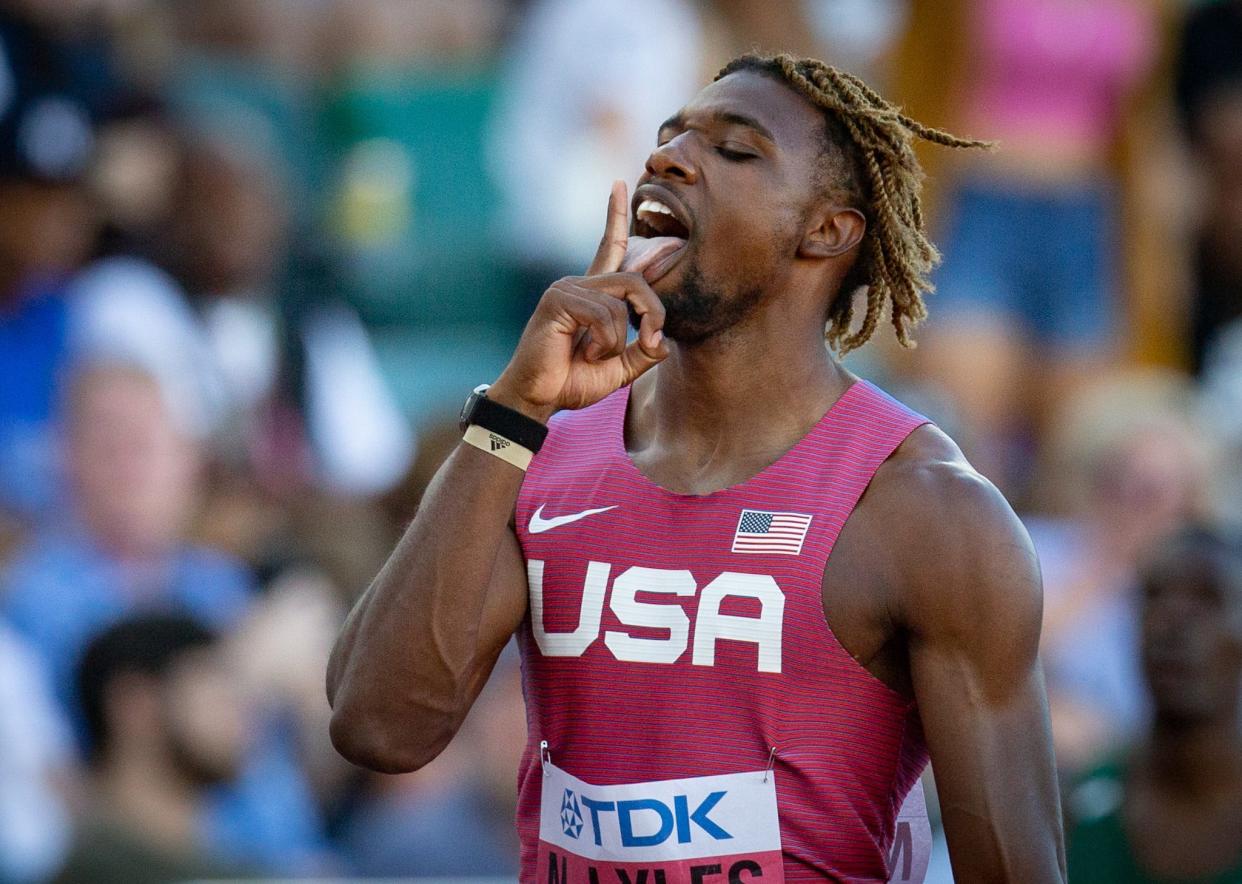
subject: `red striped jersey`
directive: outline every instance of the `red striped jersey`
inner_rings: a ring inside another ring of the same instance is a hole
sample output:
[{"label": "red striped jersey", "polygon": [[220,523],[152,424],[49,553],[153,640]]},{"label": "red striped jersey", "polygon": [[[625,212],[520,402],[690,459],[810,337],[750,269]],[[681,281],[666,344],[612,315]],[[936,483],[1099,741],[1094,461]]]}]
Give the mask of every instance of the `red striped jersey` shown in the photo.
[{"label": "red striped jersey", "polygon": [[[812,430],[775,463],[741,484],[707,495],[674,494],[647,479],[630,460],[623,441],[628,387],[589,408],[558,415],[521,488],[515,519],[530,583],[530,611],[519,632],[528,715],[528,741],[519,776],[518,827],[522,842],[522,881],[534,880],[540,836],[541,782],[551,769],[572,781],[606,786],[763,771],[771,761],[779,820],[780,858],[786,880],[885,881],[897,812],[928,761],[915,705],[876,679],[839,644],[823,614],[822,581],[835,540],[878,467],[924,419],[863,380],[844,393]],[[723,830],[701,799],[696,820],[683,803],[672,828],[671,811],[647,814],[642,825],[671,839]],[[571,789],[565,789],[566,833],[576,838],[614,816],[601,816],[598,801],[587,813]]]}]

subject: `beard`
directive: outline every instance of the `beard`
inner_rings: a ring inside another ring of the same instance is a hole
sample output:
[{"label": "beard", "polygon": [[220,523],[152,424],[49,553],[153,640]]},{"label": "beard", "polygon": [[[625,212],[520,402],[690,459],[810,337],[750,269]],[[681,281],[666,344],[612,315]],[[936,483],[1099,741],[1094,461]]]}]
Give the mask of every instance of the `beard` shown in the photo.
[{"label": "beard", "polygon": [[[721,294],[721,286],[713,285],[707,281],[694,256],[687,256],[684,277],[678,289],[660,298],[665,308],[665,319],[663,330],[666,337],[684,346],[693,346],[719,337],[734,328],[754,313],[762,301],[764,294],[759,286],[746,287],[730,295]],[[631,325],[637,331],[640,319],[631,307],[629,312]]]},{"label": "beard", "polygon": [[194,746],[192,741],[175,732],[175,728],[169,728],[167,735],[167,747],[173,763],[179,774],[196,788],[205,788],[232,781],[240,774],[243,763],[241,756],[233,757],[218,756],[201,751]]}]

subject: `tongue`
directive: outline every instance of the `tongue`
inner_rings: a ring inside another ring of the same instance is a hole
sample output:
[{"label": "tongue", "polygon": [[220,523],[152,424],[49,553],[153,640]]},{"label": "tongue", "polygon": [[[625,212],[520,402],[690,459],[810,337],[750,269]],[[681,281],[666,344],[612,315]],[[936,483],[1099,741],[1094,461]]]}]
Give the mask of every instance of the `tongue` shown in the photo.
[{"label": "tongue", "polygon": [[685,245],[686,240],[677,237],[663,236],[650,238],[631,236],[628,240],[627,250],[620,269],[624,272],[631,272],[643,274],[661,260]]}]

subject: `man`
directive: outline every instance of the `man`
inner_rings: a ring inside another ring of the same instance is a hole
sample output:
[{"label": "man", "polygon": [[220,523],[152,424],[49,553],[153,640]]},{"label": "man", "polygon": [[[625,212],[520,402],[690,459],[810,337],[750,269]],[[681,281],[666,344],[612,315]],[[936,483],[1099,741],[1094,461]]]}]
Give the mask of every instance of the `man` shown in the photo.
[{"label": "man", "polygon": [[209,549],[187,543],[186,535],[199,498],[200,448],[176,422],[158,381],[144,370],[124,363],[86,359],[72,372],[64,402],[65,469],[74,502],[69,524],[41,531],[16,556],[4,576],[3,613],[46,661],[58,698],[68,706],[72,691],[73,669],[87,640],[119,617],[139,610],[172,609],[187,612],[220,629],[239,622],[250,602],[253,580],[240,564]]},{"label": "man", "polygon": [[[392,772],[426,764],[451,739],[511,632],[519,631],[531,731],[519,781],[523,880],[885,880],[897,810],[931,754],[957,880],[1063,881],[1063,852],[1044,691],[1036,658],[1041,610],[1038,568],[1027,536],[1006,503],[937,429],[842,369],[824,346],[823,328],[842,351],[863,344],[887,310],[901,339],[924,311],[920,295],[936,252],[923,236],[913,135],[953,146],[973,145],[910,121],[855,78],[815,61],[742,57],[663,126],[634,196],[635,220],[627,247],[624,187],[614,187],[606,232],[587,277],[561,279],[545,293],[507,369],[483,398],[468,402],[466,435],[429,489],[415,521],[346,624],[327,674],[335,743],[354,762]],[[851,329],[853,293],[868,283],[862,326]],[[564,408],[538,457],[542,423]],[[638,340],[626,344],[627,307],[638,325]]]},{"label": "man", "polygon": [[249,726],[241,699],[214,635],[192,618],[160,614],[135,618],[116,624],[91,641],[77,671],[77,691],[90,742],[91,804],[57,882],[156,882],[236,876],[237,870],[207,851],[201,840],[200,816],[205,812],[207,788],[236,776],[244,756]]},{"label": "man", "polygon": [[1191,530],[1164,547],[1143,581],[1141,660],[1156,712],[1148,740],[1121,763],[1105,764],[1083,781],[1072,794],[1069,802],[1077,819],[1071,833],[1069,864],[1075,880],[1135,884],[1162,881],[1238,882],[1242,877],[1242,731],[1238,730],[1242,699],[1242,548],[1216,532]]}]

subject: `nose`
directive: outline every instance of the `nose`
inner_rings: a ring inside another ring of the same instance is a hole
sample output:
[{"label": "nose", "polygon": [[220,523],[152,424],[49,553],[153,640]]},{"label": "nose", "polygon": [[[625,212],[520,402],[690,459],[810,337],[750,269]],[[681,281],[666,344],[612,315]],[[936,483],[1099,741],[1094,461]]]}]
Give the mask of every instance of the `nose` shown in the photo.
[{"label": "nose", "polygon": [[693,184],[697,179],[697,169],[687,155],[685,139],[689,133],[685,133],[657,147],[649,156],[645,166],[647,173],[655,178],[676,179],[685,184]]}]

